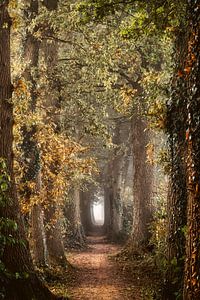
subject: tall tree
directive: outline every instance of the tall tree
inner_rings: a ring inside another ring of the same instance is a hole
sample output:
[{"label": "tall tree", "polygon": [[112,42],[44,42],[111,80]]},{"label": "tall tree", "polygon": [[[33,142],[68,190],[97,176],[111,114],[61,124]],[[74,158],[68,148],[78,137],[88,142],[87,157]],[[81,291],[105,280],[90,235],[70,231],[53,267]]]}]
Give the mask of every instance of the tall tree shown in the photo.
[{"label": "tall tree", "polygon": [[140,116],[136,115],[133,118],[133,123],[132,127],[133,135],[133,167],[134,171],[133,182],[133,225],[131,239],[133,247],[139,247],[148,245],[150,236],[150,232],[149,227],[152,221],[153,216],[152,193],[153,173],[153,169],[151,165],[147,163],[147,158],[146,147],[149,141],[149,133],[147,129],[147,121]]},{"label": "tall tree", "polygon": [[86,246],[85,239],[84,231],[83,229],[83,225],[81,221],[81,195],[80,188],[78,184],[74,184],[74,187],[69,191],[68,192],[68,199],[65,208],[65,216],[67,219],[67,223],[66,238],[65,236],[66,240],[65,242],[67,247],[72,248],[82,248]]},{"label": "tall tree", "polygon": [[[5,166],[1,165],[1,180],[4,180],[4,185],[1,184],[1,198],[2,200],[0,209],[1,223],[6,225],[1,227],[1,235],[5,236],[5,242],[1,259],[2,263],[4,267],[3,271],[7,274],[5,285],[5,299],[28,299],[32,298],[41,299],[56,299],[41,282],[38,278],[34,271],[26,238],[17,197],[13,169],[13,151],[12,147],[13,143],[13,126],[14,122],[13,117],[13,107],[11,99],[12,95],[12,89],[10,69],[10,30],[12,23],[8,10],[9,1],[2,1],[0,5],[0,123],[1,127],[0,136],[0,156],[2,161]],[[8,225],[11,221],[12,226]]]},{"label": "tall tree", "polygon": [[200,12],[199,1],[188,1],[188,8],[189,24],[187,34],[186,32],[187,41],[183,47],[186,53],[184,63],[180,66],[180,70],[183,74],[182,83],[179,87],[180,88],[179,93],[183,88],[187,96],[187,105],[185,107],[187,116],[185,138],[187,142],[187,151],[186,155],[187,165],[186,176],[187,174],[186,186],[188,194],[187,209],[187,222],[186,245],[185,270],[184,287],[183,300],[192,299],[196,300],[200,298],[200,234],[199,230],[200,226],[200,79],[199,75],[200,71]]},{"label": "tall tree", "polygon": [[[171,296],[173,300],[175,291],[182,291],[183,287],[184,266],[185,248],[185,235],[187,219],[187,198],[186,175],[186,162],[184,158],[186,155],[186,146],[185,133],[187,129],[186,121],[187,117],[186,111],[185,109],[187,101],[183,87],[183,78],[177,77],[177,73],[180,71],[180,67],[184,63],[185,52],[183,48],[186,42],[186,31],[183,25],[176,39],[176,56],[177,66],[175,70],[172,87],[172,92],[173,102],[169,105],[167,105],[167,122],[166,126],[167,128],[169,149],[170,163],[170,173],[167,210],[168,218],[168,243],[167,247],[168,267],[166,285],[166,294]],[[181,116],[177,119],[177,115]],[[176,265],[176,269],[174,268],[174,264]],[[182,100],[180,103],[180,96]]]},{"label": "tall tree", "polygon": [[[36,110],[38,94],[37,93],[37,85],[39,62],[39,53],[40,41],[33,35],[37,29],[36,27],[32,33],[28,27],[38,15],[39,6],[37,1],[30,0],[26,2],[26,7],[24,12],[26,28],[26,34],[23,43],[23,57],[26,63],[25,71],[22,74],[29,88],[30,94],[28,108],[30,114],[34,114]],[[22,130],[23,140],[22,144],[23,160],[23,168],[24,172],[22,180],[24,185],[24,197],[26,203],[30,202],[31,198],[40,194],[41,186],[41,171],[40,152],[37,145],[36,134],[38,129],[36,125],[31,125],[23,124]],[[47,261],[46,248],[44,238],[44,229],[42,209],[40,204],[34,203],[31,207],[31,241],[34,259],[38,265],[45,265]],[[30,182],[34,183],[35,189],[30,188]]]},{"label": "tall tree", "polygon": [[[47,23],[47,27],[45,30],[45,34],[47,39],[44,39],[42,46],[43,53],[46,66],[46,72],[48,89],[45,92],[44,106],[46,107],[46,117],[49,118],[50,123],[55,127],[55,133],[59,135],[60,129],[60,121],[59,112],[56,116],[55,112],[61,108],[60,104],[59,89],[59,83],[57,79],[58,55],[58,43],[56,39],[49,42],[48,37],[51,37],[55,35],[54,29],[52,25],[50,19]],[[66,260],[62,235],[61,220],[55,216],[58,210],[58,206],[52,198],[53,194],[54,185],[53,178],[49,178],[48,182],[47,191],[47,199],[50,204],[47,206],[44,212],[45,213],[46,231],[46,238],[48,252],[50,261],[57,264],[66,265],[67,261]],[[58,5],[59,1],[45,0],[43,4],[49,12],[54,12],[58,9]],[[50,169],[52,173],[56,176],[59,171],[59,165],[57,161],[51,163]]]}]

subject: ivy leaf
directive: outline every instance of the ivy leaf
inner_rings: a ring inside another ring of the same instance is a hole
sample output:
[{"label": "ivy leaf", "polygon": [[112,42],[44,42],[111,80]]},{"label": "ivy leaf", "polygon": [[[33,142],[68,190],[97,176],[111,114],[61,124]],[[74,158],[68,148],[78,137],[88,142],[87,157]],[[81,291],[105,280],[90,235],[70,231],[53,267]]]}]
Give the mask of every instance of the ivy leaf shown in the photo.
[{"label": "ivy leaf", "polygon": [[6,182],[2,182],[4,183],[1,183],[1,188],[2,192],[4,192],[8,190],[8,184]]}]

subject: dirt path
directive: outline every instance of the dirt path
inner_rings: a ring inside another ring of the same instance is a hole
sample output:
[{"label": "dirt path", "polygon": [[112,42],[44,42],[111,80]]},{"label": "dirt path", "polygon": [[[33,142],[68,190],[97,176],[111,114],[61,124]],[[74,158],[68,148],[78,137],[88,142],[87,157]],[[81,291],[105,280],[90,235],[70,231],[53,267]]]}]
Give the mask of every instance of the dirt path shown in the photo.
[{"label": "dirt path", "polygon": [[71,264],[78,268],[76,281],[74,283],[69,289],[71,299],[76,300],[87,300],[125,300],[127,299],[138,300],[142,299],[140,293],[140,287],[134,286],[126,275],[126,279],[122,271],[118,268],[116,263],[109,259],[109,255],[112,255],[116,253],[120,250],[120,247],[112,244],[107,243],[103,238],[93,237],[89,239],[90,244],[90,248],[86,251],[82,252],[75,252],[71,253],[68,257]]}]

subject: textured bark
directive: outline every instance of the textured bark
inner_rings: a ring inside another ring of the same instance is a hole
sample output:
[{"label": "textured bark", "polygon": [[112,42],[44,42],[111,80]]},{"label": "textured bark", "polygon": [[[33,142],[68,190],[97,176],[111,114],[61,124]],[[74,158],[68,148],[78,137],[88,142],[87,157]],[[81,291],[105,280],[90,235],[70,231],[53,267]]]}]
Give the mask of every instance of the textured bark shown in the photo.
[{"label": "textured bark", "polygon": [[80,199],[80,191],[78,187],[76,185],[70,193],[70,198],[69,203],[66,204],[65,211],[65,219],[66,217],[68,223],[67,228],[66,239],[65,243],[68,249],[69,248],[82,248],[86,246],[84,230],[83,229],[83,225],[81,224],[81,220]]},{"label": "textured bark", "polygon": [[111,205],[110,192],[110,187],[106,185],[105,186],[105,182],[103,186],[104,188],[104,221],[103,230],[105,234],[105,235],[110,236],[111,234]]},{"label": "textured bark", "polygon": [[189,74],[185,75],[187,98],[187,129],[186,133],[187,147],[187,188],[188,194],[187,217],[186,253],[185,266],[184,291],[183,296],[183,300],[195,300],[200,299],[200,124],[199,120],[200,112],[200,36],[200,12],[199,1],[189,1],[188,9],[189,21],[188,36],[187,43],[183,46],[186,48],[187,54],[184,63],[185,71],[189,66],[190,70]]},{"label": "textured bark", "polygon": [[128,218],[127,216],[127,210],[129,209],[133,199],[132,194],[133,196],[133,177],[132,154],[132,147],[131,143],[132,139],[131,134],[131,122],[124,118],[117,120],[113,140],[113,142],[116,146],[115,150],[110,155],[108,158],[108,162],[106,163],[102,172],[102,179],[100,184],[103,186],[104,192],[105,221],[104,228],[105,233],[113,240],[118,240],[125,241],[129,233],[132,222],[132,220],[130,224],[130,213]]},{"label": "textured bark", "polygon": [[80,197],[81,203],[80,201],[81,215],[81,222],[83,226],[85,234],[87,235],[91,233],[94,229],[94,226],[92,222],[91,214],[91,210],[90,210],[92,199],[94,196],[94,188],[88,186],[88,190],[86,191],[80,191]]},{"label": "textured bark", "polygon": [[[187,197],[186,174],[186,146],[185,133],[187,128],[186,121],[187,117],[186,113],[187,101],[187,96],[184,90],[184,79],[177,77],[177,72],[183,68],[184,69],[183,65],[185,60],[185,52],[184,48],[186,43],[186,33],[184,25],[181,28],[175,44],[177,65],[172,83],[172,94],[171,96],[173,100],[167,107],[167,127],[170,161],[170,169],[169,190],[167,202],[168,225],[168,243],[167,247],[168,263],[168,269],[166,279],[166,299],[175,299],[175,292],[182,294],[183,287],[184,269],[185,245],[185,232],[187,221]],[[176,265],[176,269],[174,268],[173,261]]]},{"label": "textured bark", "polygon": [[109,217],[108,214],[110,215],[109,226],[109,236],[113,239],[119,239],[123,240],[126,239],[128,232],[127,233],[128,228],[127,225],[128,221],[124,215],[124,214],[132,199],[132,189],[133,171],[130,172],[130,164],[131,160],[129,158],[131,154],[131,125],[130,121],[125,119],[117,120],[116,127],[113,142],[117,147],[112,155],[107,167],[107,171],[105,175],[106,179],[104,184],[105,190],[105,208],[108,204],[108,210],[105,210],[106,214],[107,221]]},{"label": "textured bark", "polygon": [[60,219],[56,216],[56,209],[55,205],[50,205],[44,210],[45,218],[46,238],[46,242],[47,246],[48,256],[50,264],[55,265],[57,265],[66,266],[67,262],[65,255],[63,240],[62,234],[61,231],[61,223]]},{"label": "textured bark", "polygon": [[[3,1],[0,5],[0,157],[5,160],[7,167],[7,171],[10,176],[10,183],[6,192],[7,200],[3,208],[0,206],[0,214],[1,218],[14,220],[18,226],[17,230],[8,227],[0,234],[4,234],[7,237],[11,236],[15,239],[16,243],[6,243],[1,259],[7,269],[13,276],[6,278],[5,287],[5,299],[12,300],[16,300],[23,299],[27,300],[32,298],[39,299],[54,299],[53,295],[44,287],[36,275],[35,275],[25,234],[17,197],[13,171],[13,152],[12,148],[13,138],[13,108],[11,103],[12,89],[10,74],[10,31],[11,21],[7,9],[9,1]],[[20,274],[22,278],[16,279],[15,273]]]},{"label": "textured bark", "polygon": [[[173,145],[170,152],[171,154],[171,173],[169,183],[169,188],[167,200],[168,229],[167,257],[168,259],[168,268],[166,280],[166,291],[167,299],[175,299],[174,293],[179,290],[182,291],[183,285],[184,267],[184,263],[183,258],[185,255],[185,240],[184,229],[186,225],[186,207],[187,203],[186,180],[186,176],[185,163],[182,158],[184,154],[184,148],[180,141],[175,141],[174,135],[172,133],[170,136],[171,142],[173,138]],[[173,260],[177,265],[176,271],[172,262]],[[179,137],[182,135],[179,131]]]},{"label": "textured bark", "polygon": [[31,249],[33,252],[33,258],[36,265],[40,266],[44,266],[48,264],[47,250],[46,247],[46,239],[44,226],[43,213],[42,209],[40,205],[34,205],[31,212],[31,245]]},{"label": "textured bark", "polygon": [[[39,195],[41,188],[41,184],[40,155],[35,136],[37,129],[38,128],[34,125],[28,128],[25,124],[22,129],[23,136],[23,140],[22,147],[24,159],[24,174],[23,178],[24,188],[24,197],[28,203],[33,195]],[[26,36],[23,42],[24,53],[23,54],[24,60],[26,63],[26,67],[23,76],[27,83],[29,84],[30,98],[29,108],[31,113],[35,111],[37,100],[37,74],[39,58],[39,49],[40,43],[34,36],[30,31],[26,31]],[[40,205],[34,205],[31,212],[31,244],[33,257],[36,264],[41,265],[45,265],[47,261],[45,246],[44,225],[43,223],[42,210]],[[27,24],[33,20],[38,14],[38,1],[32,0],[27,1],[27,6],[25,12],[24,12]],[[30,181],[35,182],[36,186],[35,190],[28,188],[28,184]]]},{"label": "textured bark", "polygon": [[123,156],[123,151],[120,147],[122,143],[120,133],[120,124],[117,124],[116,127],[113,142],[117,147],[114,153],[114,154],[110,170],[111,170],[112,186],[112,191],[110,195],[111,203],[111,220],[112,234],[111,238],[114,239],[118,239],[120,236],[122,232],[123,228],[122,216],[123,210],[123,205],[121,195],[122,176]]},{"label": "textured bark", "polygon": [[[187,185],[189,189],[188,192],[187,221],[188,232],[186,240],[186,257],[185,264],[184,291],[183,300],[196,300],[200,299],[200,243],[199,239],[200,235],[199,233],[200,221],[200,184],[199,186],[200,178],[200,163],[196,161],[194,153],[197,155],[196,151],[199,147],[199,145],[194,138],[193,142],[189,142],[188,147],[188,167],[187,174],[188,172]],[[194,173],[196,178],[193,181]],[[200,114],[200,110],[198,110],[198,114]],[[198,149],[198,156],[200,152]]]},{"label": "textured bark", "polygon": [[149,134],[147,129],[147,124],[145,120],[143,120],[141,116],[135,115],[134,114],[132,127],[133,135],[133,167],[134,171],[133,178],[133,227],[131,237],[131,242],[133,246],[137,248],[147,245],[150,237],[150,231],[149,227],[151,223],[152,219],[152,190],[153,170],[151,165],[147,163],[146,146],[149,141]]},{"label": "textured bark", "polygon": [[[56,79],[58,58],[58,41],[51,41],[49,44],[47,39],[44,39],[41,46],[42,52],[43,53],[46,66],[46,74],[48,82],[48,87],[45,91],[45,101],[44,105],[46,108],[46,114],[45,121],[55,125],[55,132],[60,133],[60,118],[59,114],[55,113],[60,107],[59,99],[59,88],[58,83]],[[55,214],[58,209],[56,202],[52,198],[54,185],[51,178],[49,178],[49,182],[47,187],[47,203],[50,203],[49,207],[46,208],[44,212],[45,216],[46,230],[46,240],[48,253],[49,257],[49,261],[55,264],[59,264],[63,265],[67,264],[67,261],[65,255],[63,240],[61,230],[61,220],[55,220],[56,216]],[[43,2],[44,6],[50,11],[56,10],[58,6],[58,0],[53,1],[47,0]],[[59,171],[59,166],[56,162],[52,162],[51,168],[51,172],[55,174]],[[45,32],[46,36],[50,35],[50,36],[54,35],[54,30],[48,25]]]}]

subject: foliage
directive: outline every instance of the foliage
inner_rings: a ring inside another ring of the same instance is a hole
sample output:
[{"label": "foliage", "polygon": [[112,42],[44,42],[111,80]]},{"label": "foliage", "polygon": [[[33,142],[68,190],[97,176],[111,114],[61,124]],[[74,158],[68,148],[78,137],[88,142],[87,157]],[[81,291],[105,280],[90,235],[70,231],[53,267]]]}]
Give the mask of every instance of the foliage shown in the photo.
[{"label": "foliage", "polygon": [[[18,229],[17,223],[13,220],[9,218],[0,217],[0,283],[3,287],[8,277],[15,276],[15,274],[11,274],[6,268],[1,258],[2,258],[4,251],[5,247],[8,245],[13,245],[17,242],[12,233]],[[8,196],[8,192],[10,185],[10,177],[7,169],[5,160],[2,158],[0,158],[0,211],[4,209],[8,206],[11,201]],[[4,290],[0,290],[0,297],[4,298]],[[7,232],[11,232],[8,236]]]},{"label": "foliage", "polygon": [[[185,228],[187,218],[190,225],[190,235],[186,236],[190,241],[189,246],[189,264],[186,260],[187,271],[186,294],[195,295],[199,298],[199,284],[197,276],[198,271],[193,271],[198,269],[197,256],[199,244],[197,235],[195,235],[196,222],[189,211],[186,218],[187,202],[192,203],[194,210],[191,211],[195,213],[198,206],[199,192],[199,163],[197,157],[199,157],[199,148],[197,144],[199,139],[198,130],[199,125],[198,110],[198,80],[196,75],[198,71],[198,44],[199,32],[196,26],[199,21],[197,2],[188,1],[191,11],[191,20],[195,22],[193,23],[189,38],[186,37],[188,32],[186,28],[187,22],[185,9],[187,4],[186,0],[180,10],[179,1],[129,1],[125,2],[113,1],[82,1],[79,7],[82,22],[94,21],[98,21],[107,16],[115,13],[115,17],[123,8],[125,13],[133,15],[126,21],[122,30],[122,36],[129,37],[151,36],[156,33],[163,35],[163,30],[167,33],[179,33],[180,40],[175,44],[177,53],[175,70],[175,74],[173,79],[171,97],[167,103],[158,98],[155,102],[151,103],[149,110],[149,115],[154,127],[158,127],[167,131],[168,136],[170,160],[169,169],[171,177],[172,193],[169,211],[170,223],[170,231],[169,238],[171,242],[172,254],[174,251],[176,256],[172,258],[172,262],[176,263],[176,268],[180,275],[184,267],[183,262],[185,255],[185,237],[183,228]],[[148,85],[155,82],[156,72],[148,74],[147,89],[148,91]],[[154,95],[160,97],[162,93],[154,91]],[[169,96],[169,89],[165,95]],[[127,101],[127,93],[125,93],[125,98]],[[181,40],[182,35],[186,40]],[[170,83],[167,79],[166,83]],[[187,156],[185,153],[187,148]],[[189,189],[187,187],[189,181]]]},{"label": "foliage", "polygon": [[[39,70],[34,69],[30,70],[37,83],[37,91],[38,99],[35,111],[30,110],[32,83],[25,80],[21,75],[26,68],[22,59],[17,66],[13,65],[15,79],[14,88],[14,95],[13,100],[16,126],[15,127],[15,148],[16,158],[15,165],[17,186],[21,196],[21,202],[24,213],[30,211],[31,207],[36,204],[41,203],[45,206],[52,204],[47,202],[48,184],[51,181],[53,185],[52,191],[53,195],[48,195],[48,199],[56,203],[62,204],[64,200],[67,187],[76,179],[82,180],[96,171],[96,164],[93,158],[87,157],[86,153],[90,147],[81,146],[80,143],[73,141],[73,137],[69,138],[63,133],[55,133],[55,122],[51,120],[49,124],[46,124],[46,119],[49,112],[53,111],[54,115],[62,115],[63,112],[58,109],[56,110],[52,107],[45,106],[45,98],[46,94],[45,89],[48,81],[45,75],[46,67],[43,62],[40,63]],[[27,153],[23,153],[23,129],[24,125],[32,137],[32,141],[28,143],[37,143],[38,158],[34,162],[35,166],[31,168],[26,176],[27,180],[24,182],[23,178],[26,173],[26,166],[33,158],[26,157]],[[22,53],[20,46],[21,40],[20,35],[16,34],[13,42],[13,53],[21,57]],[[41,169],[42,183],[42,189],[38,193],[33,168]],[[50,16],[44,8],[40,15],[40,19],[33,19],[29,29],[31,32],[35,26],[45,18]],[[28,202],[26,198],[27,188],[32,196]],[[49,23],[50,25],[54,14],[52,13]],[[58,97],[59,95],[55,93],[55,97]],[[19,48],[14,48],[19,44]],[[56,168],[52,165],[56,163]],[[30,117],[27,119],[27,114]],[[33,133],[31,131],[35,128]]]},{"label": "foliage", "polygon": [[166,198],[166,191],[164,192],[159,191],[156,197],[157,198],[153,200],[157,202],[156,208],[157,207],[154,217],[154,220],[151,225],[151,231],[152,235],[150,243],[153,245],[154,249],[154,256],[155,262],[158,268],[163,274],[163,279],[166,274],[167,266],[167,246],[166,248],[167,240],[168,229],[167,216],[167,210],[165,196]]},{"label": "foliage", "polygon": [[100,21],[109,15],[114,15],[115,18],[117,13],[123,11],[123,13],[128,15],[130,18],[129,26],[127,26],[127,22],[122,32],[122,34],[129,37],[138,36],[141,34],[156,34],[165,32],[175,31],[182,22],[185,22],[185,12],[187,1],[183,1],[181,7],[178,0],[164,1],[156,1],[152,0],[148,1],[137,1],[133,0],[127,1],[121,1],[117,0],[105,1],[100,0],[92,1],[81,1],[78,6],[81,16],[80,18],[81,22],[86,23],[90,21]]},{"label": "foliage", "polygon": [[70,282],[74,281],[74,276],[71,269],[71,267],[69,264],[69,269],[66,273],[66,269],[58,266],[54,266],[54,268],[48,267],[50,268],[41,268],[37,269],[38,272],[45,282],[50,290],[56,295],[59,297],[57,298],[66,299],[64,300],[70,299],[68,292],[65,287],[68,286]]},{"label": "foliage", "polygon": [[[45,40],[50,44],[56,41],[60,46],[58,64],[49,76],[44,60],[40,57],[38,69],[31,69],[31,73],[36,81],[37,103],[35,111],[30,111],[31,95],[31,82],[25,80],[22,75],[26,66],[23,62],[22,44],[21,34],[24,38],[23,20],[15,22],[20,30],[13,40],[13,57],[20,56],[19,62],[13,61],[15,126],[15,163],[18,191],[22,196],[22,208],[25,213],[29,212],[32,206],[39,203],[46,207],[54,203],[62,206],[65,198],[65,194],[69,187],[78,181],[80,185],[97,173],[97,165],[105,166],[100,157],[103,152],[108,160],[108,153],[113,150],[113,133],[116,125],[114,120],[121,117],[130,120],[136,111],[148,119],[150,128],[159,139],[161,132],[168,135],[168,148],[160,151],[158,158],[154,158],[154,143],[147,144],[148,160],[153,165],[158,161],[162,162],[166,173],[171,175],[170,186],[172,193],[172,204],[168,213],[172,227],[168,237],[176,247],[177,256],[172,257],[170,262],[175,271],[174,281],[182,270],[185,253],[187,199],[192,189],[194,195],[199,196],[199,167],[198,163],[199,151],[198,144],[199,140],[198,89],[195,79],[198,75],[198,63],[199,55],[197,49],[198,32],[194,27],[188,40],[184,31],[187,27],[186,8],[187,1],[170,0],[170,1],[99,0],[89,1],[60,1],[59,10],[50,12],[42,6],[39,14],[31,20],[27,30],[42,44]],[[155,257],[158,265],[166,271],[166,194],[163,198],[157,198],[155,219],[152,225],[152,242],[155,248]],[[23,128],[26,124],[29,133],[33,127],[36,128],[31,140],[37,144],[38,150],[34,163],[41,173],[42,185],[38,194],[34,174],[30,172],[27,182],[23,182],[25,166],[29,159],[22,152],[23,136]],[[53,82],[59,89],[52,90],[52,96],[60,101],[60,107],[46,106],[47,88]],[[16,20],[15,11],[22,13],[15,1],[10,1],[10,8]],[[197,261],[197,250],[199,243],[196,239],[192,250],[193,260]],[[6,192],[7,183],[3,181],[1,185],[1,193]],[[27,202],[25,191],[28,187],[32,195]],[[198,278],[193,271],[193,286],[197,286]],[[174,44],[178,55],[173,59]],[[55,120],[56,116],[59,120],[60,131]],[[180,41],[175,40],[175,35],[179,35]],[[187,49],[182,46],[187,40]],[[0,226],[5,226],[3,220]],[[183,162],[187,159],[188,165]],[[24,7],[20,0],[20,6]]]}]

